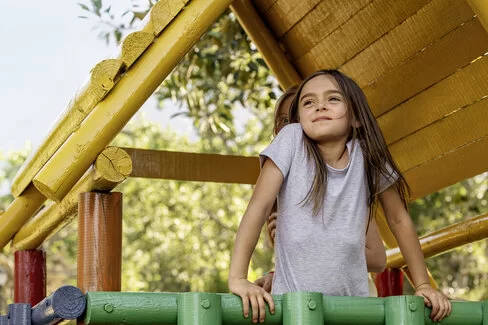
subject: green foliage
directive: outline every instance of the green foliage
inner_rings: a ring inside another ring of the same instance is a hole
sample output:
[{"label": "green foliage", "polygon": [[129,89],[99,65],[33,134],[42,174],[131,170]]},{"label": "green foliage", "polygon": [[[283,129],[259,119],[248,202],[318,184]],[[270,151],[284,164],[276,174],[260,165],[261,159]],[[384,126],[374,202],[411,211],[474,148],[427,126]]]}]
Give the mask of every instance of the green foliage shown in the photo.
[{"label": "green foliage", "polygon": [[[248,185],[172,181],[162,180],[129,179],[116,189],[124,193],[124,221],[123,282],[125,290],[162,291],[196,291],[227,292],[227,277],[231,251],[239,220],[243,213],[251,194],[252,188]],[[115,141],[116,145],[144,148],[198,152],[206,152],[203,141],[192,143],[169,130],[162,132],[153,124],[146,123],[141,125],[128,127]],[[263,240],[259,245],[258,249],[266,252],[266,263],[261,263],[254,267],[261,273],[271,267],[271,250],[263,249],[266,244]]]}]

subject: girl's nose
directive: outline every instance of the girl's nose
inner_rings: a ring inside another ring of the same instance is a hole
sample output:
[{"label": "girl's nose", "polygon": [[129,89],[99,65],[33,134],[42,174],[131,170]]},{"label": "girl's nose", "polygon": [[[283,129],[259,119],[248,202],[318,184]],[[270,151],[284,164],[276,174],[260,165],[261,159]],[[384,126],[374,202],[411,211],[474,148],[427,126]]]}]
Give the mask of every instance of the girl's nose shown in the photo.
[{"label": "girl's nose", "polygon": [[327,108],[325,104],[323,103],[319,103],[317,106],[316,111],[323,110],[327,110]]}]

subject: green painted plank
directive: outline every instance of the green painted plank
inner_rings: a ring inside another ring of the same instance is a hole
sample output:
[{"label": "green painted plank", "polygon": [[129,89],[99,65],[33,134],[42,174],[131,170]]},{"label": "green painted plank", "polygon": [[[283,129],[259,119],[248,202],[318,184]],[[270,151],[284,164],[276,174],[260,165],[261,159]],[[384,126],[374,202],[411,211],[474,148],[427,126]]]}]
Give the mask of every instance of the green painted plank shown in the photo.
[{"label": "green painted plank", "polygon": [[283,325],[301,325],[305,324],[312,325],[320,325],[324,324],[323,297],[322,293],[300,292],[293,292],[284,295],[283,306]]},{"label": "green painted plank", "polygon": [[385,325],[425,325],[424,312],[425,307],[424,304],[424,298],[417,296],[392,296],[385,298]]},{"label": "green painted plank", "polygon": [[[268,309],[264,325],[278,325],[285,321],[289,324],[318,324],[322,318],[321,324],[334,325],[385,325],[385,320],[394,325],[398,318],[397,313],[404,312],[402,323],[411,325],[424,324],[435,324],[429,319],[430,309],[423,306],[422,298],[410,296],[403,296],[383,298],[345,297],[324,296],[319,298],[313,293],[289,293],[282,295],[274,295],[276,314],[271,315]],[[206,295],[197,293],[142,293],[120,292],[87,292],[87,304],[85,325],[112,324],[137,325],[170,325],[177,324],[179,304],[194,305],[194,312],[201,308]],[[450,325],[488,325],[488,302],[462,302],[452,301],[452,314],[443,320],[441,324]],[[210,297],[218,297],[220,301],[221,324],[228,325],[252,324],[251,318],[243,318],[241,298],[231,294],[210,294]],[[209,300],[209,307],[219,303],[215,300]],[[322,317],[312,312],[323,310]],[[195,321],[186,323],[199,324],[200,318]],[[410,315],[411,309],[416,309],[417,313]],[[419,315],[423,315],[423,319],[420,324]],[[416,303],[415,307],[411,307],[411,302]],[[220,324],[218,317],[215,324]],[[313,300],[314,304],[308,304]],[[210,322],[200,324],[210,324]]]},{"label": "green painted plank", "polygon": [[177,321],[178,325],[218,325],[222,324],[221,297],[215,293],[185,292],[187,293],[182,293],[178,296],[177,317]]}]

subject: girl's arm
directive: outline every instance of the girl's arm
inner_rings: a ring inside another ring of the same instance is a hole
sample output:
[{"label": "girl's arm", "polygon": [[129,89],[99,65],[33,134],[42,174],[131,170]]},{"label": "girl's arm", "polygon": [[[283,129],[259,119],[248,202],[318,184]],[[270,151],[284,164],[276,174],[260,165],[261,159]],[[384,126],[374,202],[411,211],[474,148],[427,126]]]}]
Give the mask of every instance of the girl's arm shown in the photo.
[{"label": "girl's arm", "polygon": [[242,298],[244,315],[247,319],[249,310],[249,303],[251,304],[253,321],[257,322],[259,316],[260,323],[264,321],[265,311],[265,305],[264,300],[268,302],[271,312],[274,313],[274,303],[271,295],[262,288],[253,284],[247,280],[248,269],[251,256],[258,240],[261,230],[270,212],[283,181],[283,176],[281,172],[271,159],[266,159],[259,176],[253,193],[247,208],[241,221],[237,234],[229,272],[229,289]]},{"label": "girl's arm", "polygon": [[451,310],[451,304],[445,295],[431,287],[423,255],[414,224],[404,206],[401,198],[394,186],[390,186],[387,190],[379,194],[379,200],[382,206],[388,224],[398,243],[400,249],[404,257],[412,276],[416,292],[415,294],[419,296],[423,296],[426,304],[432,307],[431,318],[435,321],[439,321],[450,314]]},{"label": "girl's arm", "polygon": [[386,262],[386,254],[384,246],[378,230],[377,222],[373,218],[370,222],[366,235],[366,241],[365,252],[368,272],[372,272],[379,273],[385,270]]}]

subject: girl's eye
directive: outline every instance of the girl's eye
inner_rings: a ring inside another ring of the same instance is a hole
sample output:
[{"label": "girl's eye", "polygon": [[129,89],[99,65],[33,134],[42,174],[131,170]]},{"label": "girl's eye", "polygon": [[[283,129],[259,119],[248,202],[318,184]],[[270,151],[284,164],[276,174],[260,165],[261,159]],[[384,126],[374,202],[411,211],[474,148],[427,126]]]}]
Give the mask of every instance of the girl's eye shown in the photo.
[{"label": "girl's eye", "polygon": [[306,100],[308,101],[305,101],[303,105],[306,106],[308,106],[312,104],[312,101],[310,100]]},{"label": "girl's eye", "polygon": [[340,98],[338,97],[332,97],[328,100],[333,101],[340,101]]}]

